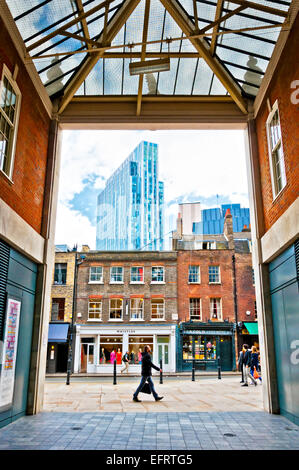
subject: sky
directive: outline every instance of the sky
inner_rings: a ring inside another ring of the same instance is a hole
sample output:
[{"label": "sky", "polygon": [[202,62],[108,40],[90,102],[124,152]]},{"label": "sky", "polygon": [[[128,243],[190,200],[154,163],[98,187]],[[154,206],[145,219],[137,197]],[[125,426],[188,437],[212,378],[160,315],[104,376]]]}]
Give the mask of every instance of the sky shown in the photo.
[{"label": "sky", "polygon": [[164,181],[165,191],[165,233],[174,229],[178,210],[178,203],[200,201],[202,209],[214,207],[220,204],[231,203],[240,203],[242,207],[249,207],[245,159],[244,130],[204,130],[146,131],[142,130],[130,131],[109,130],[101,131],[97,130],[81,131],[63,131],[61,162],[55,244],[67,244],[71,249],[75,244],[79,248],[86,243],[91,249],[95,249],[96,239],[96,208],[97,196],[105,186],[105,182],[142,140],[157,143],[159,155],[159,180]]}]

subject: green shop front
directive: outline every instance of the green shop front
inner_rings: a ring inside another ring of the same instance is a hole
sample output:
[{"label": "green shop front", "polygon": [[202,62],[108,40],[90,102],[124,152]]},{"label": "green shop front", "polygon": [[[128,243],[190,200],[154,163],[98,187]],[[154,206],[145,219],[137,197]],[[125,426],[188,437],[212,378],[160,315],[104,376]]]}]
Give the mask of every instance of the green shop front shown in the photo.
[{"label": "green shop front", "polygon": [[235,355],[235,343],[234,338],[235,332],[233,323],[223,322],[217,324],[213,322],[203,323],[199,324],[194,322],[183,322],[178,326],[177,335],[177,371],[191,371],[193,360],[195,360],[195,367],[197,370],[216,371],[218,366],[218,356],[220,359],[220,363],[222,371],[229,371],[234,370],[236,366]]}]

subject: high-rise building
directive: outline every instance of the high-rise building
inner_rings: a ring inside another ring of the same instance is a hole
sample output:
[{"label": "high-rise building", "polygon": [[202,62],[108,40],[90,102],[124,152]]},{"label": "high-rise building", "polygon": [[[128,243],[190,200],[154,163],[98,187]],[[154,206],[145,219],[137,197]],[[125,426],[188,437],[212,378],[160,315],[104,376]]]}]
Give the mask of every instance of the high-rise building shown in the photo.
[{"label": "high-rise building", "polygon": [[142,141],[107,181],[105,189],[99,194],[97,204],[97,223],[96,246],[97,250],[163,250],[164,246],[163,240],[164,222],[164,183],[158,180],[158,144]]},{"label": "high-rise building", "polygon": [[250,219],[249,208],[241,208],[240,204],[222,204],[221,207],[212,208],[202,210],[202,217],[201,221],[194,221],[192,229],[192,234],[221,234],[223,231],[225,216],[227,209],[229,209],[233,217],[233,228],[234,232],[241,232],[245,224],[248,228],[250,224]]}]

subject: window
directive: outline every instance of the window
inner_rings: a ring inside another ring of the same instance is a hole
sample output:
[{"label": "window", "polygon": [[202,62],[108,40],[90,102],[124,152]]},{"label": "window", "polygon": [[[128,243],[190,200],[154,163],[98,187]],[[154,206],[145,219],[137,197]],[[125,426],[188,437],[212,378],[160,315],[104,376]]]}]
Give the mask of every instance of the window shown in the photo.
[{"label": "window", "polygon": [[131,267],[131,277],[130,282],[133,283],[144,283],[144,268],[142,267]]},{"label": "window", "polygon": [[114,298],[116,299],[110,299],[110,320],[122,320],[123,306],[123,299],[119,298]]},{"label": "window", "polygon": [[51,321],[64,321],[65,303],[65,298],[53,298],[52,301],[51,317]]},{"label": "window", "polygon": [[155,298],[151,300],[151,319],[154,320],[164,320],[164,299],[160,298]]},{"label": "window", "polygon": [[100,336],[100,365],[109,364],[109,365],[114,364],[115,359],[118,365],[122,363],[123,349],[123,340],[122,336]]},{"label": "window", "polygon": [[220,283],[220,267],[218,266],[209,266],[209,283]]},{"label": "window", "polygon": [[102,266],[99,266],[95,267],[90,267],[89,274],[89,282],[92,283],[103,283],[103,268]]},{"label": "window", "polygon": [[96,299],[91,299],[89,300],[88,309],[88,320],[95,320],[99,321],[102,320],[102,300]]},{"label": "window", "polygon": [[278,106],[278,102],[276,101],[266,123],[267,128],[268,146],[269,150],[270,166],[272,186],[273,195],[274,199],[280,192],[286,184],[286,179],[285,170],[283,149],[282,145],[281,130],[279,113]]},{"label": "window", "polygon": [[111,267],[110,274],[110,283],[123,283],[123,267]]},{"label": "window", "polygon": [[164,283],[164,267],[152,267],[152,283]]},{"label": "window", "polygon": [[211,298],[210,301],[210,315],[212,320],[222,320],[222,316],[221,299],[219,298]]},{"label": "window", "polygon": [[201,319],[201,299],[199,298],[190,298],[189,301],[189,310],[190,320],[195,320],[200,321]]},{"label": "window", "polygon": [[66,283],[67,265],[67,263],[55,263],[54,280],[54,284],[59,285],[65,285]]},{"label": "window", "polygon": [[189,265],[189,269],[188,280],[189,283],[200,283],[200,267],[198,266],[193,265]]},{"label": "window", "polygon": [[132,298],[130,302],[130,310],[131,320],[143,320],[144,302],[143,298]]},{"label": "window", "polygon": [[207,250],[217,249],[216,248],[216,242],[209,241],[207,242],[202,242],[202,249]]},{"label": "window", "polygon": [[14,155],[17,131],[21,96],[20,91],[8,68],[4,64],[3,67],[2,79],[0,83],[0,170],[4,172],[11,180],[12,177]]},{"label": "window", "polygon": [[130,335],[129,338],[129,352],[130,364],[141,364],[142,357],[142,353],[144,350],[145,345],[149,345],[151,347],[152,353],[152,358],[154,353],[153,348],[154,344],[153,340],[153,336],[144,336],[142,337]]}]

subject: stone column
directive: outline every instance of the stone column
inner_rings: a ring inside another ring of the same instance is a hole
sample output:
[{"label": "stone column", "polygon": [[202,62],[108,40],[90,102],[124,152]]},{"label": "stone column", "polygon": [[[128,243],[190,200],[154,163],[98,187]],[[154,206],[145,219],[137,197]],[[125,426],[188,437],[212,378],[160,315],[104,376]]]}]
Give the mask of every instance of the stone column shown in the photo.
[{"label": "stone column", "polygon": [[35,414],[42,410],[44,394],[44,386],[47,352],[51,289],[53,277],[53,271],[55,255],[54,239],[55,235],[58,192],[58,185],[60,165],[60,154],[61,134],[57,120],[52,120],[50,124],[48,146],[47,165],[45,186],[42,225],[42,229],[41,234],[45,241],[44,246],[44,250],[43,263],[38,266],[38,270],[34,317],[30,370],[28,390],[27,410],[27,414]]},{"label": "stone column", "polygon": [[257,136],[255,122],[253,118],[249,117],[246,136],[245,135],[246,155],[246,162],[248,179],[251,227],[253,253],[253,264],[255,275],[255,279],[257,310],[262,376],[263,374],[263,396],[264,408],[271,413],[279,413],[279,409],[275,355],[272,315],[269,280],[268,265],[262,263],[262,258],[261,238],[264,233],[264,219],[259,160]]}]

